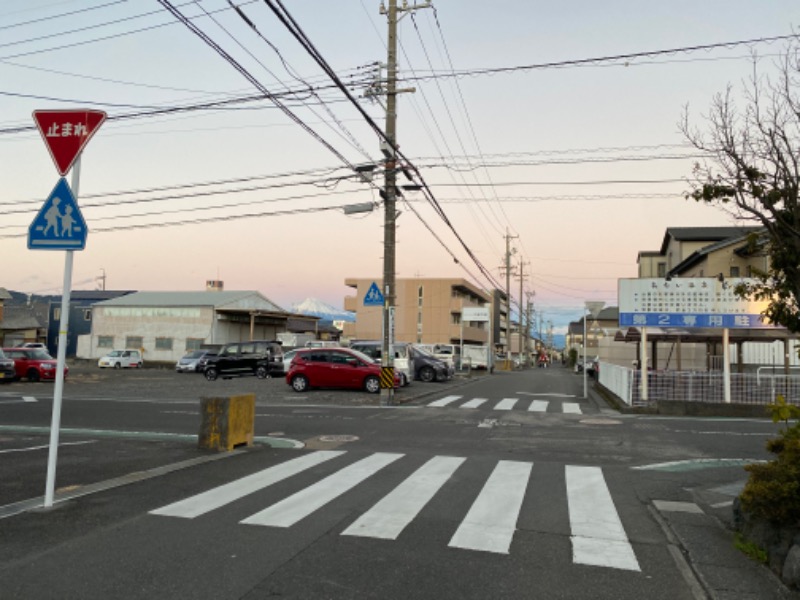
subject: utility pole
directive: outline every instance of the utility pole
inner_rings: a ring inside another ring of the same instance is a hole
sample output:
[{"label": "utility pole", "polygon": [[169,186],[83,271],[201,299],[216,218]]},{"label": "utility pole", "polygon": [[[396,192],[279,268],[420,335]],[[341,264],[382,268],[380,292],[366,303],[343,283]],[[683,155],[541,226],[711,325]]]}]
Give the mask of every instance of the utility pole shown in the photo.
[{"label": "utility pole", "polygon": [[[506,327],[506,349],[505,370],[510,370],[511,332],[511,296],[510,289],[511,267],[511,260],[512,250],[510,244],[512,239],[518,238],[518,236],[511,236],[507,228],[507,233],[505,237],[506,245],[505,261],[506,289],[507,318]],[[514,248],[513,252],[517,252]]]},{"label": "utility pole", "polygon": [[[527,367],[527,331],[524,326],[525,308],[523,293],[523,283],[526,278],[524,274],[524,262],[520,256],[519,271],[519,346],[520,358],[523,365]],[[530,324],[528,321],[528,328]]]},{"label": "utility pole", "polygon": [[430,3],[409,6],[404,2],[402,8],[398,9],[397,0],[388,0],[388,11],[382,2],[379,13],[387,15],[388,25],[387,48],[387,63],[385,141],[381,143],[381,150],[385,158],[383,199],[385,208],[384,223],[383,288],[384,295],[382,356],[381,360],[382,372],[382,381],[380,397],[382,405],[391,405],[394,401],[394,358],[393,353],[394,331],[394,314],[396,295],[395,267],[396,263],[396,207],[397,189],[396,185],[397,165],[397,137],[396,132],[397,110],[397,35],[398,13],[406,12],[429,7]]},{"label": "utility pole", "polygon": [[[530,339],[532,318],[533,304],[531,298],[535,295],[534,292],[527,292],[527,304],[526,317],[527,327],[526,332],[528,335],[526,349],[527,355],[530,356]],[[534,346],[533,350],[537,350],[536,349],[534,340]]]}]

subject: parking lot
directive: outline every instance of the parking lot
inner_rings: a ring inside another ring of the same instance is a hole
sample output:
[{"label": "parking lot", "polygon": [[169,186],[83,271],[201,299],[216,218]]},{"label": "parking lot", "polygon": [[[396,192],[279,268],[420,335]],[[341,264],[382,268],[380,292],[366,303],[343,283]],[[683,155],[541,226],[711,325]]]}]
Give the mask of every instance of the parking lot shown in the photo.
[{"label": "parking lot", "polygon": [[[261,379],[251,376],[238,377],[208,381],[199,373],[177,373],[172,366],[147,366],[142,369],[119,369],[99,368],[95,361],[68,360],[69,373],[64,386],[64,397],[98,397],[186,401],[215,396],[254,393],[258,404],[284,403],[297,401],[341,404],[380,405],[380,395],[354,390],[335,390],[315,389],[302,394],[295,393],[282,377]],[[404,403],[432,394],[436,394],[465,381],[466,376],[457,375],[453,380],[438,383],[415,381],[406,387],[396,390],[395,399],[397,403]],[[31,382],[21,380],[0,385],[0,391],[28,395],[52,396],[54,382]],[[478,377],[486,372],[476,371],[473,376]]]}]

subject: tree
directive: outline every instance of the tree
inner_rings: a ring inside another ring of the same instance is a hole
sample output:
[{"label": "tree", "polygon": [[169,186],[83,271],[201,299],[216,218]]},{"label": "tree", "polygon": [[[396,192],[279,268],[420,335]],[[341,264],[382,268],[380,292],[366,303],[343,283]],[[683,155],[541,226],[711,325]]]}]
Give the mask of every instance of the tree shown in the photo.
[{"label": "tree", "polygon": [[738,109],[732,85],[713,98],[709,112],[705,118],[710,129],[705,133],[690,125],[688,108],[684,111],[679,128],[690,144],[708,156],[704,161],[696,163],[693,170],[692,190],[686,194],[686,198],[719,206],[740,220],[754,221],[764,227],[761,232],[750,236],[748,248],[753,254],[765,253],[770,263],[765,271],[753,270],[754,283],[736,286],[739,296],[770,301],[764,315],[770,321],[794,332],[800,332],[800,204],[797,196],[800,183],[800,36],[788,46],[777,63],[778,73],[775,79],[760,75],[757,58],[753,60],[753,76],[744,85],[744,107]]}]

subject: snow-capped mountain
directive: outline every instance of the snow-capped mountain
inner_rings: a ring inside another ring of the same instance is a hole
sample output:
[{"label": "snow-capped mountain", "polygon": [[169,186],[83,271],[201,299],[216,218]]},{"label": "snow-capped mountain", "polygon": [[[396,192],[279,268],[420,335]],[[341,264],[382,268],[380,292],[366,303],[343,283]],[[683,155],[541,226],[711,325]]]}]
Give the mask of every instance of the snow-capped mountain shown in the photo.
[{"label": "snow-capped mountain", "polygon": [[318,299],[311,298],[307,298],[301,302],[292,305],[292,311],[298,313],[318,317],[324,320],[335,321],[339,320],[352,322],[356,321],[354,313],[336,308]]}]

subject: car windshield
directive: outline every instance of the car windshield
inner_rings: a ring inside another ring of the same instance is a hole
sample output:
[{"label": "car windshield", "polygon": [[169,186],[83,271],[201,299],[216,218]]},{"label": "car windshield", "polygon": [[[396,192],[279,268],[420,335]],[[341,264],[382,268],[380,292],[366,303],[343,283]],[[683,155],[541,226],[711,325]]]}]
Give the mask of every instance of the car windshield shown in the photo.
[{"label": "car windshield", "polygon": [[191,359],[195,359],[200,358],[207,353],[204,351],[193,351],[188,353],[184,356],[184,358]]},{"label": "car windshield", "polygon": [[44,350],[36,349],[28,353],[29,358],[40,360],[48,360],[53,358]]},{"label": "car windshield", "polygon": [[114,350],[116,351],[111,351],[111,352],[107,354],[107,356],[112,357],[117,357],[122,355],[122,351]]}]

